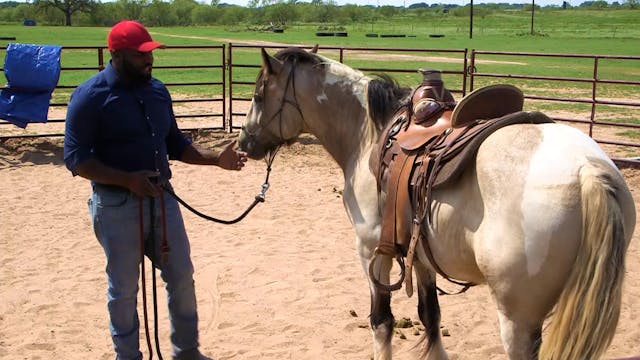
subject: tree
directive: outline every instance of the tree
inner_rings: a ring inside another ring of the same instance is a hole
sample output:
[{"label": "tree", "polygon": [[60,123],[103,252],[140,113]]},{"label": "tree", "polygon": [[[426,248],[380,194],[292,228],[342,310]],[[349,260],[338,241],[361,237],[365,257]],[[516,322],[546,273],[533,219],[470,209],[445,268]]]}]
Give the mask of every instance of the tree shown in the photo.
[{"label": "tree", "polygon": [[14,21],[21,22],[25,19],[35,19],[36,15],[36,9],[32,7],[27,4],[21,4],[14,8],[12,15],[12,19],[9,21]]},{"label": "tree", "polygon": [[237,25],[241,23],[250,19],[250,16],[256,11],[251,9],[239,6],[233,5],[224,8],[224,12],[218,21],[218,23],[225,25]]},{"label": "tree", "polygon": [[178,23],[178,19],[176,14],[171,4],[164,2],[160,0],[153,0],[151,4],[144,8],[142,15],[142,21],[145,25],[154,26],[173,26]]},{"label": "tree", "polygon": [[141,18],[144,7],[148,4],[146,0],[118,0],[117,5],[119,9],[119,14],[121,19],[137,20]]},{"label": "tree", "polygon": [[191,25],[192,12],[198,5],[197,1],[191,0],[174,0],[171,5],[171,6],[177,17],[178,21],[178,25]]},{"label": "tree", "polygon": [[297,15],[295,5],[290,3],[279,3],[267,7],[265,13],[265,19],[272,23],[276,24],[277,26],[284,25],[288,23],[297,19]]},{"label": "tree", "polygon": [[77,12],[83,12],[90,13],[93,9],[96,3],[92,0],[38,0],[35,4],[38,8],[45,9],[54,8],[59,10],[63,12],[65,17],[65,26],[72,26],[71,19],[72,15]]},{"label": "tree", "polygon": [[385,5],[378,8],[378,10],[380,14],[383,18],[386,18],[391,19],[392,18],[399,13],[398,9],[396,7],[392,6]]},{"label": "tree", "polygon": [[[109,2],[95,7],[90,13],[79,13],[74,18],[74,24],[81,26],[92,26],[96,25],[109,26],[113,26],[117,21],[121,19],[118,15],[119,14],[117,3]],[[65,19],[61,19],[57,24],[62,24]],[[58,11],[54,11],[58,15],[63,15]]]},{"label": "tree", "polygon": [[303,16],[305,21],[310,22],[318,22],[322,23],[333,22],[336,18],[338,8],[334,0],[311,0],[311,2],[301,6]]},{"label": "tree", "polygon": [[360,21],[366,18],[369,12],[369,9],[364,7],[352,4],[347,4],[342,6],[338,9],[342,16],[348,21],[355,23]]},{"label": "tree", "polygon": [[211,25],[216,23],[223,10],[216,5],[207,5],[201,4],[194,8],[191,14],[192,24],[197,25]]},{"label": "tree", "polygon": [[608,3],[606,1],[602,0],[597,0],[599,1],[593,1],[593,2],[590,8],[593,9],[605,9],[608,7]]}]

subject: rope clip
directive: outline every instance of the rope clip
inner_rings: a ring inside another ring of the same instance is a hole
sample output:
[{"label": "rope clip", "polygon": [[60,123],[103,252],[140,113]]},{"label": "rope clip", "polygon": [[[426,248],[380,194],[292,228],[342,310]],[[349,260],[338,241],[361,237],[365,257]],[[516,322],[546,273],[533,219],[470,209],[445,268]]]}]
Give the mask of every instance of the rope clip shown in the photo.
[{"label": "rope clip", "polygon": [[261,202],[263,202],[265,201],[266,193],[270,186],[269,183],[263,183],[261,189],[260,193],[256,196],[256,199]]}]

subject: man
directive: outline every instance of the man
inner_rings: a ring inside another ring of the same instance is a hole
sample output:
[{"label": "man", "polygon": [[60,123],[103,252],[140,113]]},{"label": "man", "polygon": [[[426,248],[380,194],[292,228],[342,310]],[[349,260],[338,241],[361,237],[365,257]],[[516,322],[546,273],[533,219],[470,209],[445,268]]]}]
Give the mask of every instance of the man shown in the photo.
[{"label": "man", "polygon": [[[189,245],[178,203],[169,196],[163,196],[163,187],[169,186],[171,175],[168,158],[192,164],[214,165],[231,170],[241,170],[247,160],[246,153],[235,151],[233,142],[221,151],[205,150],[193,144],[178,130],[169,93],[165,86],[151,75],[154,49],[164,47],[161,43],[153,41],[145,27],[138,22],[125,20],[115,25],[109,32],[108,39],[111,60],[105,69],[82,84],[72,94],[67,113],[64,152],[65,165],[72,173],[91,180],[93,190],[89,203],[94,232],[106,255],[106,270],[108,281],[108,309],[110,317],[110,329],[117,360],[143,359],[139,347],[139,322],[136,303],[143,243],[146,256],[154,255],[154,261],[166,283],[173,353],[173,358],[182,360],[207,359],[198,350],[197,312]],[[166,221],[166,237],[169,249],[167,262],[161,261],[161,240],[163,236],[163,221]],[[163,212],[160,207],[164,203],[165,220],[161,219]],[[139,234],[142,222],[144,235]]]}]

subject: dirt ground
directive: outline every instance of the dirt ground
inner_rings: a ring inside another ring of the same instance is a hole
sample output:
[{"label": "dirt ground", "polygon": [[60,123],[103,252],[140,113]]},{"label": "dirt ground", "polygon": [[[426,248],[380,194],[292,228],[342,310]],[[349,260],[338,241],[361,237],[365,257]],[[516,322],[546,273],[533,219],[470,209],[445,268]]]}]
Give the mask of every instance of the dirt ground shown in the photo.
[{"label": "dirt ground", "polygon": [[[343,360],[370,359],[372,342],[368,325],[369,299],[367,283],[356,253],[353,231],[342,205],[343,174],[325,151],[312,137],[303,137],[302,141],[282,150],[275,161],[266,203],[260,205],[241,223],[230,226],[211,224],[184,210],[184,216],[191,243],[200,318],[201,350],[218,359],[338,359]],[[6,140],[0,148],[0,358],[8,360],[35,359],[112,359],[105,300],[104,256],[92,232],[86,208],[90,187],[86,180],[72,177],[64,167],[60,139]],[[495,307],[486,286],[478,286],[461,295],[440,297],[443,325],[449,335],[442,339],[451,359],[506,359],[500,340]],[[265,164],[261,161],[250,161],[241,173],[231,173],[206,167],[173,163],[175,191],[198,209],[211,215],[229,219],[238,215],[259,191],[265,175]],[[640,236],[637,230],[627,253],[626,279],[619,325],[606,359],[640,356]],[[412,359],[419,353],[415,347],[423,331],[418,325],[398,330],[392,339],[396,359]],[[397,319],[406,318],[417,321],[417,300],[400,292],[393,294],[392,307]],[[158,284],[161,350],[166,359],[170,354],[169,331],[161,280]],[[196,142],[208,147],[224,144],[235,135],[196,133]],[[640,170],[624,169],[623,173],[638,204],[640,200]],[[440,285],[452,291],[458,288],[440,280]]]}]

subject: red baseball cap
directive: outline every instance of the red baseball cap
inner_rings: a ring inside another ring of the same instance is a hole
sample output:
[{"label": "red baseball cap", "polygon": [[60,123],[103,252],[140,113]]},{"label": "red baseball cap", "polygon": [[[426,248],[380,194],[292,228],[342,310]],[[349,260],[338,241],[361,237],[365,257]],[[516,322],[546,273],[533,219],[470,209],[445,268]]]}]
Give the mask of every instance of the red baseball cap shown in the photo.
[{"label": "red baseball cap", "polygon": [[153,41],[149,33],[145,27],[137,21],[127,20],[122,20],[112,27],[108,35],[108,48],[110,51],[124,49],[133,49],[142,52],[149,52],[157,48],[165,47],[165,45],[159,42]]}]

